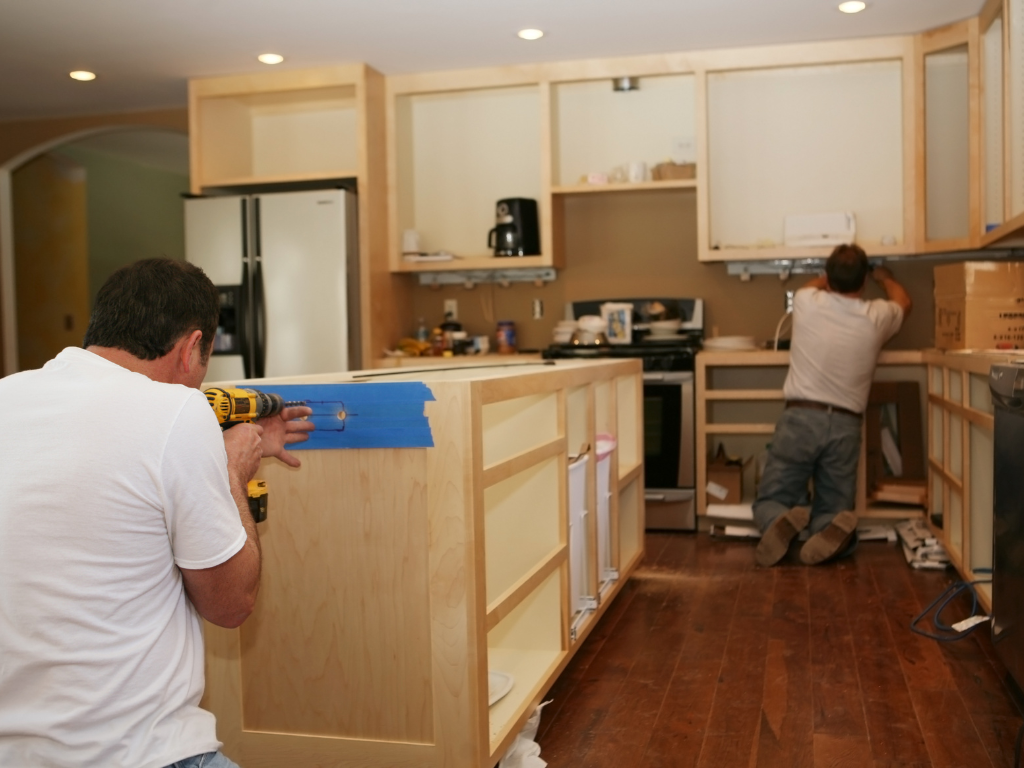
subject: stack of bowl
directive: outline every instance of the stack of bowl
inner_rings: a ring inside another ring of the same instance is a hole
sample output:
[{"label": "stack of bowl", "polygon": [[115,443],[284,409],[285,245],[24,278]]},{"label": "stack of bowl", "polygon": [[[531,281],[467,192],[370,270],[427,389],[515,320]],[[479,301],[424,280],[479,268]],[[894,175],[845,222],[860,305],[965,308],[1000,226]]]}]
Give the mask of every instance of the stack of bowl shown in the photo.
[{"label": "stack of bowl", "polygon": [[568,344],[577,328],[577,322],[574,320],[561,320],[556,326],[553,333],[553,342],[556,344]]}]

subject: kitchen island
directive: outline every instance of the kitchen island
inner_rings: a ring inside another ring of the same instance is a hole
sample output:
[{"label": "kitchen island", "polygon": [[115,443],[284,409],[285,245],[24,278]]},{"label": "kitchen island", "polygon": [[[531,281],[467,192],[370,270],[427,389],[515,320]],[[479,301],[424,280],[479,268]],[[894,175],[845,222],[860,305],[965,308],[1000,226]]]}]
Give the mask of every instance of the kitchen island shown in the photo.
[{"label": "kitchen island", "polygon": [[203,705],[216,714],[225,754],[247,768],[287,765],[488,768],[496,764],[542,697],[619,591],[643,555],[642,380],[638,360],[527,363],[517,366],[361,372],[256,382],[251,385],[347,383],[364,388],[422,381],[433,398],[423,403],[434,447],[305,450],[299,470],[265,459],[258,475],[270,485],[270,512],[260,529],[264,563],[256,612],[237,630],[206,626],[207,685]]}]

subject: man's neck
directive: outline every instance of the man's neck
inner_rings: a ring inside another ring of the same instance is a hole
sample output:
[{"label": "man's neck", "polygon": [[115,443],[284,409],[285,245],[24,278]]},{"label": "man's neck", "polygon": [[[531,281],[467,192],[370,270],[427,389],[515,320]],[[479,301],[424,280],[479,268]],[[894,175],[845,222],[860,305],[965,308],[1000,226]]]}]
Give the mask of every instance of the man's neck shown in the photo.
[{"label": "man's neck", "polygon": [[173,383],[173,361],[166,356],[153,360],[143,360],[122,349],[116,348],[91,345],[86,350],[133,372],[142,374],[155,381],[165,383]]}]

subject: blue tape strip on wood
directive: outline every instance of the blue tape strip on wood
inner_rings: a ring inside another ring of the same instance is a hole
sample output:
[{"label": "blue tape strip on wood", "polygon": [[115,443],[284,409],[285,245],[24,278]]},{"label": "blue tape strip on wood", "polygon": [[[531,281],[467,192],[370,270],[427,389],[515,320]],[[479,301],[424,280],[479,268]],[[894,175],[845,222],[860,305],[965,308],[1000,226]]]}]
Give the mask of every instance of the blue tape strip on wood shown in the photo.
[{"label": "blue tape strip on wood", "polygon": [[402,448],[433,447],[432,433],[424,410],[425,402],[436,400],[429,388],[421,382],[369,383],[358,383],[275,385],[258,385],[259,390],[280,395],[286,401],[304,401],[314,412],[308,419],[316,426],[308,441],[289,445],[289,450],[352,448]]}]

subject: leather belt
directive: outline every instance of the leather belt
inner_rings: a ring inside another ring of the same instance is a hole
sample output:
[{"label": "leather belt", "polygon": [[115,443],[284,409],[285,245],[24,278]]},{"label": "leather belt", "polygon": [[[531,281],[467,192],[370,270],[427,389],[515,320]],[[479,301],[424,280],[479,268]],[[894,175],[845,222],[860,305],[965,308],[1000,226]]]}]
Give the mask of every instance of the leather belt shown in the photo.
[{"label": "leather belt", "polygon": [[840,413],[858,418],[862,418],[862,414],[848,409],[816,401],[802,400],[790,400],[785,402],[785,408],[804,408],[827,411],[829,413]]}]

